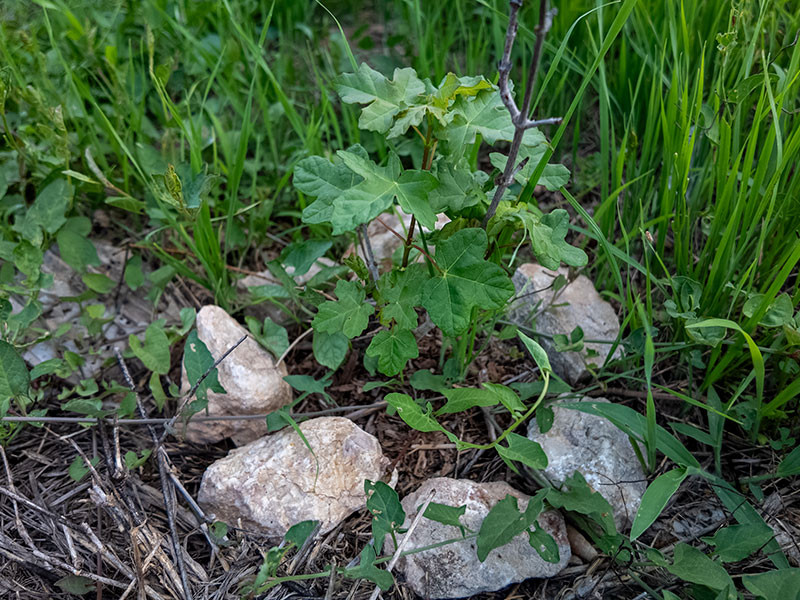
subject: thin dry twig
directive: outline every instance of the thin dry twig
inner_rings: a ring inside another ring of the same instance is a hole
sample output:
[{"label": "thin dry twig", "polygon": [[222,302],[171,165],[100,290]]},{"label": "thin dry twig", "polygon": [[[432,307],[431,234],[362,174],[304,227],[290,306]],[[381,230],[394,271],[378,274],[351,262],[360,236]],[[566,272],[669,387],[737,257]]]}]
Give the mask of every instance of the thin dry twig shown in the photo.
[{"label": "thin dry twig", "polygon": [[509,24],[507,29],[503,55],[498,68],[500,77],[498,82],[501,98],[510,114],[515,130],[504,171],[498,180],[495,193],[482,223],[484,229],[495,212],[505,191],[512,183],[515,175],[524,165],[516,166],[516,159],[526,130],[543,125],[561,123],[562,118],[558,117],[535,120],[529,119],[530,106],[541,57],[543,42],[552,25],[555,8],[551,12],[547,8],[547,0],[540,0],[539,13],[539,22],[534,29],[535,37],[534,53],[529,69],[527,84],[523,98],[522,106],[518,107],[511,94],[509,77],[512,66],[511,54],[518,28],[518,13],[524,0],[510,0]]}]

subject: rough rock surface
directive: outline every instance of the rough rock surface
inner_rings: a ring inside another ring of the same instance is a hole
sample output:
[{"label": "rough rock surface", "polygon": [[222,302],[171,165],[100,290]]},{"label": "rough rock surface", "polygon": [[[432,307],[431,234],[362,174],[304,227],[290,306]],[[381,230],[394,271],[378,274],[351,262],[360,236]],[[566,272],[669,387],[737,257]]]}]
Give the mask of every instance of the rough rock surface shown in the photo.
[{"label": "rough rock surface", "polygon": [[[269,413],[289,403],[292,398],[291,387],[282,379],[287,373],[284,363],[276,368],[274,358],[254,340],[249,337],[217,367],[219,382],[228,393],[224,394],[208,391],[208,413],[215,416]],[[198,337],[207,347],[214,358],[218,359],[244,335],[248,332],[220,307],[210,305],[202,308],[197,314],[196,323]],[[187,439],[197,443],[213,443],[230,436],[238,446],[268,433],[264,419],[245,421],[201,421],[190,420],[186,432]],[[182,392],[187,393],[191,388],[184,368],[182,374]]]},{"label": "rough rock surface", "polygon": [[[580,326],[584,333],[584,339],[614,341],[620,330],[619,320],[612,306],[602,299],[589,279],[581,275],[558,291],[553,290],[553,282],[558,275],[568,276],[568,269],[562,267],[554,272],[532,262],[519,266],[512,279],[518,294],[524,294],[510,309],[509,319],[521,325],[529,326],[535,316],[535,330],[548,336],[563,334],[569,337],[575,326]],[[611,350],[611,343],[585,343],[582,352],[556,352],[554,342],[541,337],[540,342],[548,354],[552,367],[556,373],[570,383],[576,382],[588,374],[586,363],[601,366]],[[623,356],[619,345],[611,359]],[[590,357],[590,350],[597,354]]]},{"label": "rough rock surface", "polygon": [[307,520],[321,520],[321,534],[329,531],[351,513],[365,506],[364,479],[377,480],[382,478],[390,462],[383,455],[377,439],[364,431],[348,419],[340,417],[320,417],[301,423],[300,428],[319,461],[318,477],[316,460],[294,429],[287,428],[231,451],[228,456],[213,463],[204,474],[198,496],[200,502],[223,521],[257,529],[272,537],[282,537],[291,525]]},{"label": "rough rock surface", "polygon": [[[571,555],[563,518],[557,511],[546,511],[538,517],[539,525],[553,536],[559,548],[560,561],[554,564],[544,561],[530,545],[527,534],[522,533],[509,544],[493,550],[482,564],[477,558],[475,538],[408,555],[397,562],[396,570],[403,573],[408,584],[422,598],[465,598],[483,592],[499,590],[512,583],[531,578],[553,577],[565,567]],[[519,509],[524,511],[530,497],[516,490],[504,482],[484,483],[446,478],[428,479],[418,490],[402,499],[402,504],[407,515],[404,527],[408,527],[431,490],[435,490],[432,502],[453,506],[467,505],[460,522],[473,531],[479,531],[482,522],[493,506],[509,494],[517,497]],[[460,536],[458,529],[423,518],[413,532],[406,550],[433,544]]]},{"label": "rough rock surface", "polygon": [[[612,507],[617,528],[622,532],[630,527],[639,507],[647,482],[644,472],[627,435],[606,419],[579,411],[561,407],[557,403],[552,406],[554,414],[553,426],[545,433],[540,433],[536,420],[532,420],[529,426],[528,437],[540,444],[548,458],[549,464],[542,472],[553,484],[560,485],[576,471],[581,473],[590,487],[608,500]],[[580,400],[586,402],[609,402],[603,398],[587,398]]]}]

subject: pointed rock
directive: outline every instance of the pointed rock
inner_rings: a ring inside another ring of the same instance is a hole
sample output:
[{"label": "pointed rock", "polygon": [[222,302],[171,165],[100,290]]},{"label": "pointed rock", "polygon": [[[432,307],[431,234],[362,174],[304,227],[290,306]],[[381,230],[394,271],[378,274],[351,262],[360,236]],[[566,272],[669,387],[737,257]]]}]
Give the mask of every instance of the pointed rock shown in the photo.
[{"label": "pointed rock", "polygon": [[[535,419],[529,425],[528,437],[540,444],[548,458],[548,466],[541,472],[555,485],[560,485],[576,471],[581,473],[589,486],[604,497],[613,508],[615,524],[620,532],[629,529],[638,510],[647,484],[647,479],[628,436],[605,418],[562,407],[557,403],[551,405],[554,415],[553,425],[546,433],[541,433]],[[604,398],[585,398],[581,402],[609,402]]]},{"label": "pointed rock", "polygon": [[[598,340],[602,342],[585,342],[580,352],[558,352],[553,340],[543,337],[538,340],[546,351],[554,371],[561,377],[572,384],[588,375],[587,363],[598,367],[603,364],[620,330],[619,320],[612,306],[601,298],[590,279],[581,275],[558,290],[554,289],[554,282],[559,275],[568,277],[568,269],[562,267],[556,271],[550,271],[538,264],[528,263],[519,266],[512,279],[520,299],[513,304],[509,313],[509,319],[517,324],[534,328],[537,332],[551,336],[561,334],[569,338],[572,331],[578,326],[582,328],[585,340]],[[623,350],[618,345],[611,359],[621,358]]]},{"label": "pointed rock", "polygon": [[[292,401],[291,387],[282,379],[287,373],[284,363],[276,367],[274,357],[249,336],[245,341],[217,366],[219,382],[228,393],[224,394],[208,391],[208,414],[213,416],[263,414],[276,410]],[[198,337],[207,347],[214,358],[218,359],[248,332],[221,307],[210,305],[202,308],[197,314],[196,323]],[[268,432],[265,419],[252,420],[200,421],[190,420],[186,432],[187,439],[196,443],[214,443],[230,436],[238,446],[264,435]],[[182,393],[187,393],[191,388],[184,369],[182,369]]]}]

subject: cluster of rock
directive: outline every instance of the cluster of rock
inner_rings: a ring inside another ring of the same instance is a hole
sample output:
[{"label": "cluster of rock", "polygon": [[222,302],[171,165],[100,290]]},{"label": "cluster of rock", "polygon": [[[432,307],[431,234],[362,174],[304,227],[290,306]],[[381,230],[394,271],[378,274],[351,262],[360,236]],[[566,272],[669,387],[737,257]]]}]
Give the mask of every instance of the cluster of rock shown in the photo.
[{"label": "cluster of rock", "polygon": [[[280,539],[293,524],[307,520],[321,521],[320,534],[330,531],[352,513],[366,507],[364,480],[396,481],[377,439],[343,417],[321,417],[300,423],[301,435],[291,427],[269,435],[262,419],[241,426],[241,421],[189,423],[187,434],[194,441],[209,443],[231,436],[239,446],[207,469],[202,481],[198,499],[215,517],[237,526]],[[422,598],[460,598],[497,589],[530,578],[552,577],[562,571],[574,554],[585,559],[596,554],[557,511],[549,510],[539,515],[539,526],[553,537],[559,549],[558,563],[545,562],[531,546],[525,533],[490,553],[484,562],[478,561],[474,537],[408,555],[397,562],[395,573]],[[646,478],[627,436],[604,419],[564,407],[558,402],[553,405],[554,421],[548,432],[540,432],[535,422],[531,424],[528,436],[540,444],[550,460],[542,474],[558,487],[577,470],[592,488],[610,501],[618,529],[629,528],[646,486]],[[615,341],[620,327],[609,305],[598,309],[588,301],[600,299],[579,277],[554,295],[551,290],[555,275],[534,265],[524,265],[513,278],[528,306],[517,300],[510,316],[527,324],[535,312],[537,332],[545,322],[552,334],[567,333],[580,322],[587,339]],[[264,414],[290,403],[291,392],[282,379],[286,369],[259,345],[245,343],[220,364],[219,379],[227,394],[208,393],[210,414]],[[530,497],[503,482],[485,483],[447,478],[430,479],[401,501],[407,516],[404,529],[411,525],[425,497],[441,504],[467,507],[460,523],[475,532],[492,507],[509,494],[517,498],[520,509],[525,508]],[[244,329],[220,308],[206,306],[197,315],[198,336],[216,358],[243,335]],[[584,376],[592,359],[597,367],[608,358],[610,344],[585,345],[595,352],[576,352],[576,358],[560,362],[552,344],[547,346],[552,364],[562,378],[573,382]],[[406,551],[461,537],[458,528],[422,518],[405,546]],[[608,400],[586,398],[581,401],[604,402]]]}]

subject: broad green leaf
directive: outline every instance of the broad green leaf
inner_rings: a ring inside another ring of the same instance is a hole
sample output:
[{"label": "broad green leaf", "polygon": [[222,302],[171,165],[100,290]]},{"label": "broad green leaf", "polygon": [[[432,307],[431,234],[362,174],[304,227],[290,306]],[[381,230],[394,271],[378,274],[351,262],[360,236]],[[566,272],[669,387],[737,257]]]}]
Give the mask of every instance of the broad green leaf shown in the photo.
[{"label": "broad green leaf", "polygon": [[378,358],[378,370],[385,375],[391,377],[401,372],[409,360],[419,356],[416,339],[411,330],[395,328],[391,330],[383,329],[374,336],[366,351],[367,356]]},{"label": "broad green leaf", "polygon": [[[766,327],[779,327],[791,323],[794,308],[790,296],[786,293],[782,293],[776,297],[774,301],[770,304],[764,315],[759,322],[759,325]],[[759,308],[765,296],[764,294],[755,294],[746,301],[742,309],[743,314],[749,318],[753,316]]]},{"label": "broad green leaf", "polygon": [[410,385],[415,389],[421,391],[434,391],[442,394],[448,389],[445,376],[433,374],[429,369],[422,369],[414,373],[409,380]]},{"label": "broad green leaf", "polygon": [[547,501],[555,508],[561,508],[589,516],[602,525],[607,534],[616,534],[616,527],[614,521],[612,508],[606,499],[599,493],[591,489],[580,472],[576,471],[573,475],[565,481],[563,491],[551,487],[547,492]]},{"label": "broad green leaf", "polygon": [[543,508],[543,500],[547,490],[539,490],[529,501],[526,510],[520,514],[516,497],[509,495],[493,506],[481,524],[477,540],[477,554],[480,561],[484,562],[491,551],[512,541],[515,537],[528,529],[536,520]]},{"label": "broad green leaf", "polygon": [[13,251],[13,262],[15,267],[23,274],[35,281],[39,275],[39,271],[43,261],[43,253],[40,248],[26,241],[22,241],[16,245]]},{"label": "broad green leaf", "polygon": [[333,213],[330,220],[333,225],[335,235],[354,230],[358,225],[369,222],[388,209],[396,197],[403,211],[409,214],[413,214],[422,225],[430,229],[434,228],[436,221],[436,215],[431,208],[428,199],[428,193],[437,187],[438,183],[436,179],[429,171],[404,170],[396,153],[390,153],[386,166],[380,166],[371,160],[347,151],[339,151],[337,154],[348,168],[364,178],[362,182],[347,190],[333,200]]},{"label": "broad green leaf", "polygon": [[134,255],[127,261],[124,272],[124,279],[126,284],[131,290],[135,291],[144,284],[145,279],[142,267],[143,262],[141,256],[137,255]]},{"label": "broad green leaf", "polygon": [[349,349],[349,342],[347,336],[341,332],[332,333],[332,334],[319,331],[315,331],[313,335],[312,349],[314,356],[318,363],[334,371],[339,368],[346,356]]},{"label": "broad green leaf", "polygon": [[459,441],[457,437],[442,427],[431,414],[430,408],[424,413],[422,409],[410,396],[400,393],[390,393],[385,398],[386,402],[399,413],[398,414],[405,423],[417,431],[426,432],[442,431],[452,443]]},{"label": "broad green leaf", "polygon": [[456,507],[430,502],[424,513],[424,517],[442,524],[452,526],[458,528],[464,536],[466,528],[460,521],[460,519],[465,513],[466,509],[466,505]]},{"label": "broad green leaf", "polygon": [[39,192],[33,204],[27,211],[19,229],[22,236],[36,246],[42,245],[43,237],[43,230],[50,234],[55,233],[66,221],[66,213],[73,196],[73,187],[64,179],[56,179]]},{"label": "broad green leaf", "polygon": [[444,109],[449,107],[457,97],[471,98],[484,90],[492,90],[497,88],[483,76],[466,77],[459,77],[450,71],[443,79],[432,96],[432,103],[436,106]]},{"label": "broad green leaf", "polygon": [[376,557],[375,552],[371,544],[367,544],[360,554],[360,560],[358,566],[346,569],[341,573],[346,577],[353,579],[365,579],[374,583],[379,586],[382,590],[386,591],[390,589],[394,583],[391,573],[374,565]]},{"label": "broad green leaf", "polygon": [[291,526],[284,536],[284,539],[288,545],[292,545],[298,548],[302,547],[305,542],[321,522],[313,520],[306,520]]},{"label": "broad green leaf", "polygon": [[537,552],[544,561],[556,564],[560,561],[560,555],[558,545],[552,535],[539,526],[538,523],[534,523],[533,529],[528,531],[529,539],[529,543]]},{"label": "broad green leaf", "polygon": [[520,243],[529,238],[533,250],[540,264],[552,270],[558,269],[561,262],[574,266],[585,266],[589,259],[583,250],[570,245],[565,239],[569,226],[569,215],[564,209],[556,209],[545,215],[541,215],[537,208],[521,203],[502,201],[499,206],[495,215],[490,221],[487,230],[490,235],[497,235],[510,223],[524,230],[526,235]]},{"label": "broad green leaf", "polygon": [[316,393],[321,395],[327,399],[328,397],[325,390],[330,384],[330,375],[318,380],[308,375],[288,375],[283,378],[294,389],[301,392]]},{"label": "broad green leaf", "polygon": [[[364,179],[352,171],[337,157],[332,162],[320,156],[313,156],[300,161],[295,168],[293,180],[294,186],[303,193],[318,199],[304,209],[302,217],[305,223],[321,223],[330,222],[333,214],[333,200],[338,197],[345,191],[361,182]],[[367,153],[360,145],[349,147],[347,151],[367,159]]]},{"label": "broad green leaf", "polygon": [[466,208],[477,205],[486,200],[486,194],[482,188],[488,179],[488,175],[482,171],[472,171],[465,160],[463,159],[456,164],[449,161],[437,161],[434,172],[439,182],[439,186],[428,194],[431,208],[437,213],[448,212],[458,213]]},{"label": "broad green leaf", "polygon": [[751,523],[730,525],[719,529],[714,536],[701,538],[706,543],[713,547],[721,562],[736,562],[746,558],[766,545],[774,535],[772,528],[763,523]]},{"label": "broad green leaf", "polygon": [[517,335],[531,355],[540,371],[553,373],[547,354],[540,344],[523,333],[520,330]]},{"label": "broad green leaf", "polygon": [[165,393],[158,373],[152,371],[149,383],[149,387],[158,411],[162,411],[167,401],[167,397]]},{"label": "broad green leaf", "polygon": [[129,337],[129,345],[135,356],[140,359],[147,369],[165,376],[169,372],[170,366],[170,360],[169,341],[161,323],[155,322],[148,326],[145,332],[145,342],[143,345],[138,338],[132,334]]},{"label": "broad green leaf", "polygon": [[397,492],[385,483],[380,481],[374,482],[365,479],[364,490],[367,497],[366,506],[372,516],[371,525],[374,541],[374,547],[378,550],[382,549],[385,536],[401,527],[405,521],[406,515],[398,496]]},{"label": "broad green leaf", "polygon": [[659,516],[669,500],[687,476],[686,468],[676,468],[659,476],[649,485],[644,494],[639,508],[633,523],[630,535],[632,541],[638,538]]},{"label": "broad green leaf", "polygon": [[281,254],[281,259],[286,266],[290,266],[294,268],[292,275],[295,277],[306,274],[313,264],[328,251],[332,245],[332,240],[314,240],[310,239],[292,243],[286,247]]},{"label": "broad green leaf", "polygon": [[101,273],[84,273],[81,278],[85,285],[90,289],[100,294],[106,294],[112,291],[117,284],[107,276]]},{"label": "broad green leaf", "polygon": [[361,334],[368,325],[370,315],[374,312],[374,307],[365,301],[366,296],[364,288],[358,282],[341,280],[337,283],[336,290],[337,301],[327,301],[322,303],[312,322],[313,330],[333,334],[341,332],[351,339]]},{"label": "broad green leaf", "polygon": [[394,270],[381,276],[378,282],[378,290],[381,301],[387,303],[381,308],[379,317],[382,324],[389,327],[393,319],[401,329],[414,329],[418,322],[416,307],[419,303],[422,287],[429,277],[422,264],[411,264],[404,271]]},{"label": "broad green leaf", "polygon": [[[89,468],[81,455],[76,455],[75,459],[73,460],[68,469],[68,473],[71,479],[76,482],[80,482],[89,472]],[[95,467],[99,462],[99,457],[94,457],[89,461]]]},{"label": "broad green leaf", "polygon": [[[542,135],[542,142],[537,145],[522,145],[517,156],[517,166],[523,161],[527,159],[527,163],[515,175],[515,180],[522,185],[526,185],[542,157],[547,149],[547,144]],[[547,190],[556,191],[562,186],[568,184],[570,172],[563,164],[547,164],[539,179],[534,184],[544,186]],[[508,157],[501,153],[490,153],[490,163],[503,172],[508,161]]]},{"label": "broad green leaf", "polygon": [[100,261],[95,247],[88,237],[65,227],[57,233],[56,240],[58,245],[61,258],[70,266],[77,271],[81,273],[85,272],[88,266],[100,266]]},{"label": "broad green leaf", "polygon": [[500,401],[500,396],[496,391],[489,389],[461,388],[447,389],[442,392],[447,399],[446,404],[436,411],[436,415],[462,412],[470,409],[474,407],[485,407],[497,405]]},{"label": "broad green leaf", "polygon": [[10,399],[27,393],[30,380],[29,373],[24,361],[18,354],[12,345],[0,339],[0,405],[7,406],[6,402]]},{"label": "broad green leaf", "polygon": [[507,386],[501,384],[489,383],[484,383],[482,387],[497,394],[501,404],[516,418],[524,413],[528,409],[514,390]]},{"label": "broad green leaf", "polygon": [[450,152],[456,159],[462,156],[468,147],[475,142],[476,135],[480,134],[483,140],[489,144],[493,144],[499,141],[510,141],[514,134],[514,127],[509,114],[503,103],[498,90],[492,89],[482,91],[473,97],[459,97],[453,104],[452,109],[455,114],[452,121],[443,134]]},{"label": "broad green leaf", "polygon": [[68,575],[57,580],[55,583],[62,591],[73,596],[83,596],[92,591],[96,591],[97,585],[93,580],[87,577],[76,575]]},{"label": "broad green leaf", "polygon": [[489,309],[500,309],[515,292],[513,283],[501,267],[484,259],[487,246],[486,232],[478,228],[462,229],[437,245],[435,256],[439,269],[435,277],[429,280],[423,288],[422,303],[433,321],[447,335],[457,335],[464,332],[471,323],[471,314],[474,308]]},{"label": "broad green leaf", "polygon": [[785,568],[752,575],[744,575],[742,579],[745,588],[761,600],[800,600],[800,568]]},{"label": "broad green leaf", "polygon": [[[392,81],[362,62],[357,72],[339,75],[334,82],[334,87],[343,102],[350,104],[356,103],[367,105],[362,109],[359,121],[359,128],[380,133],[388,133],[396,115],[413,105],[426,90],[424,82],[420,80],[413,68],[395,69]],[[397,130],[386,137],[394,137],[404,132]]]},{"label": "broad green leaf", "polygon": [[720,564],[715,562],[699,550],[685,543],[680,543],[675,546],[673,564],[665,567],[669,572],[685,581],[706,586],[716,590],[735,589],[731,577]]},{"label": "broad green leaf", "polygon": [[127,451],[124,456],[124,459],[127,469],[135,469],[143,465],[147,461],[153,451],[149,449],[143,449],[140,457],[135,451]]},{"label": "broad green leaf", "polygon": [[800,474],[800,445],[791,451],[779,464],[775,473],[780,477],[791,477]]},{"label": "broad green leaf", "polygon": [[262,323],[258,322],[254,317],[245,317],[250,332],[256,340],[277,358],[281,357],[285,351],[289,348],[288,332],[284,327],[274,322],[270,317],[266,317]]},{"label": "broad green leaf", "polygon": [[507,447],[499,444],[494,447],[500,456],[507,461],[517,461],[533,469],[540,470],[546,468],[548,464],[548,460],[546,455],[541,447],[538,443],[518,434],[512,432],[506,437]]},{"label": "broad green leaf", "polygon": [[[196,331],[191,331],[187,337],[184,350],[183,363],[189,384],[193,387],[205,372],[214,365],[214,358],[204,343],[199,338]],[[211,390],[217,393],[225,393],[225,389],[219,384],[217,368],[213,368],[209,374],[196,390],[197,404],[192,403],[193,407],[202,410],[207,402],[207,391]]]}]

